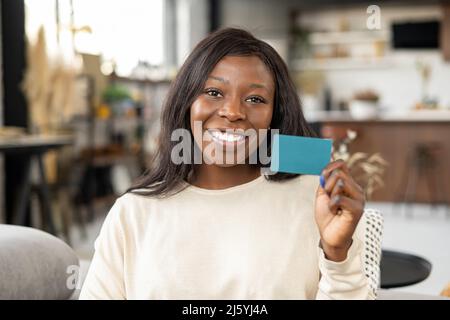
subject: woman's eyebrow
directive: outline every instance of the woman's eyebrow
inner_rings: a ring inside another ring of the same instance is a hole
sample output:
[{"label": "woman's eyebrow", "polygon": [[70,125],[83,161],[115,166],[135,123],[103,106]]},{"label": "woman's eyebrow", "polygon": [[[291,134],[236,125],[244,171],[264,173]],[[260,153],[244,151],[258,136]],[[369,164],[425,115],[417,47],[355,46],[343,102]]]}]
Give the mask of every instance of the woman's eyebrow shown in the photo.
[{"label": "woman's eyebrow", "polygon": [[248,86],[251,88],[259,88],[264,89],[269,92],[269,90],[265,85],[257,83],[252,83]]},{"label": "woman's eyebrow", "polygon": [[229,84],[229,81],[221,77],[211,76],[208,77],[208,78],[222,82],[226,84]]},{"label": "woman's eyebrow", "polygon": [[[269,88],[263,84],[259,83],[250,83],[249,86],[251,88],[260,88],[265,90],[269,92],[270,92]],[[230,83],[229,80],[225,79],[224,78],[210,75],[209,77],[208,75],[208,79],[210,79],[222,82],[223,83],[228,84]]]}]

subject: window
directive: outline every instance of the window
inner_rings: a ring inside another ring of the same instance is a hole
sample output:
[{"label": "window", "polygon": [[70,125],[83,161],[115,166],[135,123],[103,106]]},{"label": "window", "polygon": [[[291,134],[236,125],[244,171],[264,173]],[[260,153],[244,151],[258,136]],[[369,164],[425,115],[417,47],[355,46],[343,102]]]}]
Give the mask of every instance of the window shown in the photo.
[{"label": "window", "polygon": [[[163,20],[163,0],[73,0],[71,5],[71,0],[26,0],[27,14],[27,33],[31,39],[35,36],[40,25],[44,25],[46,33],[47,45],[50,55],[60,52],[65,56],[70,55],[74,48],[79,52],[101,55],[104,61],[113,61],[116,65],[116,72],[120,75],[128,75],[138,62],[142,61],[152,65],[160,65],[164,63]],[[59,19],[59,45],[58,40],[57,23]]]}]

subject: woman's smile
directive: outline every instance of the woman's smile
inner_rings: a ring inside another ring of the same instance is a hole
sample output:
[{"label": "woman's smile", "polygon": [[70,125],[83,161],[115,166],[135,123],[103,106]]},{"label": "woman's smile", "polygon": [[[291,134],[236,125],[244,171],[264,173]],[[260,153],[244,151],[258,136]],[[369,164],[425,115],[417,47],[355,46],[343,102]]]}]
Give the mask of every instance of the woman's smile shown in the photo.
[{"label": "woman's smile", "polygon": [[222,144],[226,146],[236,146],[245,143],[248,139],[248,137],[243,130],[236,131],[231,129],[224,130],[214,129],[208,129],[207,132],[211,135],[212,139],[214,142]]}]

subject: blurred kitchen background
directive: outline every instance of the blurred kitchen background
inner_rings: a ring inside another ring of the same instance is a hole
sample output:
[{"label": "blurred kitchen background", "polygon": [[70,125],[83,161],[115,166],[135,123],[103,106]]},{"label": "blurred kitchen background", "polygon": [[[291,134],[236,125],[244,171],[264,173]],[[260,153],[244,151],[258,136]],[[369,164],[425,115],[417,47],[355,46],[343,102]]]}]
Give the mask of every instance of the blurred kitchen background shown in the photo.
[{"label": "blurred kitchen background", "polygon": [[0,223],[27,225],[55,234],[71,245],[83,260],[89,261],[93,253],[93,242],[112,203],[148,165],[157,142],[160,109],[171,82],[184,60],[195,44],[210,32],[228,26],[245,28],[274,47],[287,63],[301,99],[305,116],[320,136],[334,139],[335,155],[347,161],[367,193],[367,207],[379,209],[385,217],[383,248],[409,254],[418,261],[418,280],[390,286],[410,292],[439,295],[450,281],[450,3],[443,1],[389,1],[273,0],[1,0],[1,22],[0,151]]}]

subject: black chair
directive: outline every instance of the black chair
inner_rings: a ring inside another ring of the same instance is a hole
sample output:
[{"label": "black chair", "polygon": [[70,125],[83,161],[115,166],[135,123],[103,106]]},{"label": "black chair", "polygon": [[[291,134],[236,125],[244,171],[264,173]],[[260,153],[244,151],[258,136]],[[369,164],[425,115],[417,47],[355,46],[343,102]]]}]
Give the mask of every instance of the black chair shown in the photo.
[{"label": "black chair", "polygon": [[404,205],[404,211],[408,216],[412,215],[413,208],[410,205],[407,209],[407,205],[415,201],[417,196],[417,189],[419,181],[425,183],[427,187],[429,195],[430,206],[430,210],[434,211],[436,205],[441,204],[446,206],[446,214],[449,215],[449,200],[447,196],[442,190],[446,190],[445,186],[445,182],[441,175],[442,167],[441,160],[443,156],[442,153],[444,149],[443,145],[439,142],[428,141],[430,142],[418,142],[408,154],[408,164],[404,169],[402,175],[402,181],[398,187],[398,195]]},{"label": "black chair", "polygon": [[430,275],[432,267],[430,262],[423,258],[415,255],[393,251],[387,250],[382,250],[382,254],[380,266],[380,279],[380,287],[384,289],[402,287],[412,285],[420,282],[426,279]]}]

